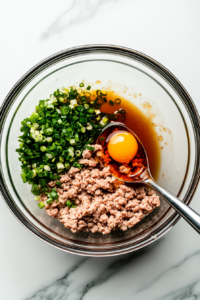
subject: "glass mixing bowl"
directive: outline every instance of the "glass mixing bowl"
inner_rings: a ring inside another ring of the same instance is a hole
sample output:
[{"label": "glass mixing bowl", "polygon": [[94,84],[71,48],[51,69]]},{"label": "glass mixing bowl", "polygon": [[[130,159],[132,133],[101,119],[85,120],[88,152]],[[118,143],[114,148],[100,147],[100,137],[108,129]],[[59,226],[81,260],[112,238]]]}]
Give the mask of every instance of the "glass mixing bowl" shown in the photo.
[{"label": "glass mixing bowl", "polygon": [[131,101],[152,118],[160,140],[161,162],[158,183],[178,197],[188,205],[191,201],[199,181],[200,169],[199,153],[200,127],[199,115],[188,93],[178,80],[163,66],[148,56],[133,50],[116,46],[102,45],[88,45],[65,50],[45,59],[25,74],[10,91],[1,108],[0,115],[0,174],[1,178],[0,189],[3,197],[11,210],[21,223],[33,233],[47,243],[65,251],[82,255],[95,256],[110,256],[129,252],[144,247],[159,238],[165,233],[177,222],[180,217],[166,202],[161,199],[161,206],[134,227],[124,232],[116,231],[108,235],[85,233],[78,233],[74,234],[63,226],[60,222],[49,217],[44,210],[39,209],[28,184],[23,184],[20,175],[21,170],[18,155],[15,150],[18,146],[17,138],[20,134],[20,124],[23,119],[31,114],[39,100],[48,98],[53,91],[63,86],[76,85],[82,81],[97,88],[105,87],[112,89],[122,96]]}]

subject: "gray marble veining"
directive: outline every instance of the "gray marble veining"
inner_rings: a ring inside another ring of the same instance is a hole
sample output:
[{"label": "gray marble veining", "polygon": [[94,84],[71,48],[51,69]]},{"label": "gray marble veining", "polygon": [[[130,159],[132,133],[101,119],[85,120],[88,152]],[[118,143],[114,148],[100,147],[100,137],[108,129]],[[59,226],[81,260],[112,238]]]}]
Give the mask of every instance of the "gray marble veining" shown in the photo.
[{"label": "gray marble veining", "polygon": [[[163,240],[159,240],[148,247],[142,249],[135,252],[118,257],[104,258],[82,258],[79,262],[74,264],[67,272],[63,277],[57,280],[53,283],[37,292],[30,297],[25,300],[43,300],[41,299],[50,300],[59,300],[70,299],[83,300],[88,292],[92,289],[107,282],[114,275],[127,265],[132,263],[140,257],[144,255],[148,254]],[[89,274],[85,273],[86,280],[84,284],[80,282],[74,282],[75,290],[71,289],[70,284],[73,280],[71,275],[77,275],[73,273],[77,273],[78,278],[80,278],[80,274],[78,274],[82,265],[87,264],[86,269],[87,271],[88,259],[96,270],[101,269],[99,265],[102,265],[102,260],[104,260],[103,264],[106,262],[105,266],[100,273],[94,274],[95,277],[91,279]]]},{"label": "gray marble veining", "polygon": [[[116,2],[119,0],[89,0],[85,1],[79,0],[73,0],[70,6],[59,15],[46,30],[46,31],[41,34],[41,40],[45,40],[54,35],[62,34],[63,32],[68,30],[69,28],[75,24],[80,24],[94,17],[100,6],[102,6],[109,2]],[[81,28],[80,30],[80,35],[81,33]]]},{"label": "gray marble veining", "polygon": [[161,278],[170,271],[174,269],[178,269],[181,266],[186,262],[192,258],[196,256],[200,256],[200,249],[199,251],[195,251],[195,252],[189,255],[188,255],[185,257],[175,265],[174,265],[170,268],[165,270],[161,273],[159,274],[151,281],[145,286],[140,289],[138,289],[137,293],[138,293],[142,292],[150,287],[154,284]]},{"label": "gray marble veining", "polygon": [[[134,262],[138,261],[142,262],[163,240],[163,238],[148,247],[129,254],[118,257],[104,258],[81,258],[71,267],[63,277],[50,284],[50,285],[40,290],[25,300],[62,300],[66,299],[71,300],[79,300],[88,299],[88,293],[96,289],[101,285],[101,291],[103,285],[109,282],[121,271],[130,267],[134,269]],[[200,299],[200,276],[198,272],[192,276],[190,273],[186,279],[187,284],[185,285],[180,284],[178,279],[183,269],[200,261],[200,250],[198,250],[181,259],[178,263],[168,268],[159,274],[152,273],[151,278],[144,278],[144,282],[141,277],[141,286],[130,286],[134,295],[134,299],[141,300],[147,299],[158,300],[181,300],[186,299],[190,300],[195,299]],[[167,285],[167,289],[163,290],[158,287],[163,285],[165,282]],[[170,278],[174,278],[174,274],[177,278],[177,282],[171,282]],[[151,295],[153,290],[157,291],[152,298]],[[144,265],[142,270],[145,271]],[[116,286],[116,292],[118,289]]]},{"label": "gray marble veining", "polygon": [[[136,299],[145,299],[145,296],[153,289],[158,289],[159,284],[161,285],[166,281],[168,289],[159,294],[161,295],[154,300],[172,300],[195,299],[200,299],[200,275],[195,273],[192,277],[192,272],[187,274],[186,281],[188,285],[182,286],[178,283],[178,278],[182,274],[181,270],[186,269],[191,265],[193,265],[196,260],[200,260],[200,249],[188,255],[181,260],[176,264],[168,268],[156,276],[152,278],[149,283],[143,286],[135,292]],[[175,281],[173,286],[169,281],[165,279],[174,277],[174,273],[177,280],[177,284]]]},{"label": "gray marble veining", "polygon": [[73,273],[85,263],[88,259],[89,258],[83,258],[74,264],[67,272],[63,277],[57,280],[52,284],[35,293],[34,295],[29,298],[25,299],[28,300],[37,300],[44,299],[53,300],[57,300],[66,299],[66,297],[68,293],[68,288],[70,284],[70,275]]}]

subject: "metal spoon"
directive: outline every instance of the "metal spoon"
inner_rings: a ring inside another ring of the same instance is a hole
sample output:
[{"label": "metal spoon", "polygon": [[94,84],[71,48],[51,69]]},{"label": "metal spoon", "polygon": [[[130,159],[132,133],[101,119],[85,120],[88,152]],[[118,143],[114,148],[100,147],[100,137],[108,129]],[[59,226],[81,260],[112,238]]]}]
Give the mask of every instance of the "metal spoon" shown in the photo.
[{"label": "metal spoon", "polygon": [[[151,187],[170,205],[199,233],[200,233],[200,215],[193,210],[193,209],[189,207],[176,197],[169,192],[158,185],[154,180],[150,172],[148,159],[145,148],[135,133],[125,125],[123,123],[117,122],[111,122],[111,123],[106,126],[105,126],[98,139],[99,139],[103,132],[109,128],[112,127],[120,127],[123,129],[125,129],[131,133],[137,140],[143,148],[144,152],[146,156],[147,164],[147,169],[143,170],[138,174],[138,173],[132,176],[135,177],[131,182],[138,183],[144,183]],[[100,161],[101,163],[102,165],[102,161]],[[130,181],[126,181],[129,182],[130,184]]]}]

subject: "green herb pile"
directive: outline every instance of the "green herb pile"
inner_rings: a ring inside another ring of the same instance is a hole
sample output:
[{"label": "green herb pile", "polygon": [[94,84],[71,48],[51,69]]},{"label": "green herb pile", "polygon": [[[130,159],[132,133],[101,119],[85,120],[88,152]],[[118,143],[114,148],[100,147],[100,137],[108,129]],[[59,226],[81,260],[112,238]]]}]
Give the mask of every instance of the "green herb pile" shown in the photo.
[{"label": "green herb pile", "polygon": [[[43,192],[48,192],[47,183],[52,180],[59,180],[60,178],[59,174],[67,171],[71,166],[81,168],[81,166],[78,162],[82,155],[83,150],[87,147],[88,144],[92,144],[96,140],[102,129],[109,121],[109,117],[99,110],[103,102],[107,101],[105,97],[106,91],[103,92],[97,91],[97,98],[91,102],[89,91],[91,87],[87,86],[85,95],[81,96],[77,89],[72,87],[69,90],[64,88],[56,91],[46,100],[40,100],[38,105],[30,117],[25,119],[21,122],[21,126],[20,130],[22,134],[19,138],[20,146],[16,150],[19,154],[19,161],[23,164],[21,165],[22,171],[21,176],[24,183],[27,182],[32,185],[32,194],[39,195]],[[49,195],[49,201],[53,201],[57,199],[57,193],[52,189],[51,194]],[[81,82],[80,87],[85,86]],[[61,183],[57,181],[56,184]]]}]

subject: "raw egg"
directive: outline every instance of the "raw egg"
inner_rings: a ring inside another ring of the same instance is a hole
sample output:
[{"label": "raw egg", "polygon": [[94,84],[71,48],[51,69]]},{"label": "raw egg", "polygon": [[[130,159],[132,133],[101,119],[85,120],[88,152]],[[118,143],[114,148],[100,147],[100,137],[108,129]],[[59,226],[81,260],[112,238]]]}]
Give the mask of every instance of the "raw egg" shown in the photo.
[{"label": "raw egg", "polygon": [[126,131],[118,131],[114,133],[110,137],[107,148],[110,155],[115,161],[122,163],[128,162],[134,158],[138,151],[138,144],[136,138],[130,133]]}]

